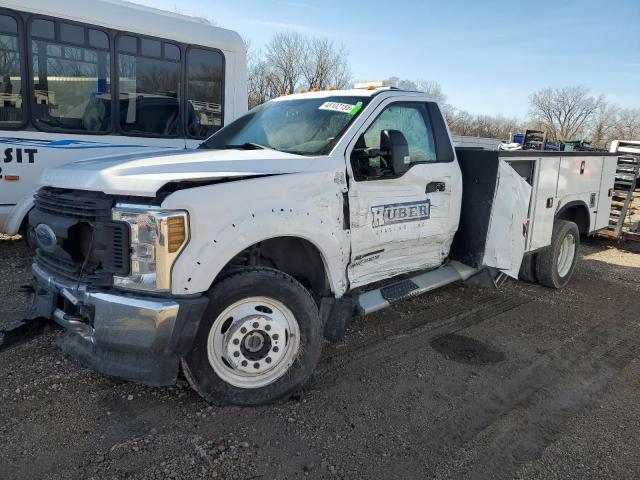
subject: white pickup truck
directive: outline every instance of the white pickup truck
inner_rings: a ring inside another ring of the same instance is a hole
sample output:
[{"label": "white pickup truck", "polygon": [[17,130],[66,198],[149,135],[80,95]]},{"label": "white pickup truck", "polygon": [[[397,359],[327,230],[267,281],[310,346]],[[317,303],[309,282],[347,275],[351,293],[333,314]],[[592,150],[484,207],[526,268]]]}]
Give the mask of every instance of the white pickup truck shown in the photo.
[{"label": "white pickup truck", "polygon": [[197,151],[147,155],[139,154],[80,161],[46,171],[28,225],[38,244],[33,270],[35,293],[33,316],[50,318],[67,329],[60,346],[88,366],[103,373],[151,385],[167,385],[176,381],[180,366],[193,388],[210,402],[254,405],[287,397],[309,379],[320,356],[323,339],[340,340],[353,315],[366,315],[393,303],[462,279],[497,286],[507,274],[558,289],[567,284],[574,270],[580,237],[607,226],[616,156],[607,154],[556,154],[455,149],[438,104],[424,94],[388,88],[305,93],[278,98],[252,110],[205,141]]}]

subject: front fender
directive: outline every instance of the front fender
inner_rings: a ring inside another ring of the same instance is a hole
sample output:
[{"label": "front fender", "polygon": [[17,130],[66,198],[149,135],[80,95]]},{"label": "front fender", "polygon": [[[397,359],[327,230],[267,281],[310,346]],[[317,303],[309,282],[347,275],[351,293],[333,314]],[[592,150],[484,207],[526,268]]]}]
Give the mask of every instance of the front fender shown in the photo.
[{"label": "front fender", "polygon": [[323,259],[330,286],[336,296],[341,296],[347,289],[346,270],[350,252],[348,230],[344,230],[342,185],[335,181],[335,173],[321,172],[312,172],[251,179],[184,190],[174,193],[163,202],[162,208],[188,210],[190,221],[190,240],[173,267],[172,276],[172,294],[194,294],[207,291],[221,270],[239,253],[258,242],[277,237],[297,237],[308,241],[317,247]]}]

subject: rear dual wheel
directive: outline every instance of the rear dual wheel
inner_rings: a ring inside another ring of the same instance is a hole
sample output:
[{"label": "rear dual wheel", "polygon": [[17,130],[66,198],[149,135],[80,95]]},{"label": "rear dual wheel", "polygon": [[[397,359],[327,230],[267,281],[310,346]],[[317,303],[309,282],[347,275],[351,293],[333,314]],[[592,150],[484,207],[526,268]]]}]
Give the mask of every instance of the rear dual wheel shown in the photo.
[{"label": "rear dual wheel", "polygon": [[547,287],[557,289],[565,287],[572,277],[575,269],[580,241],[580,234],[577,225],[573,222],[565,220],[555,220],[551,244],[548,248],[537,254],[536,263],[536,275],[538,283]]},{"label": "rear dual wheel", "polygon": [[252,268],[239,271],[216,284],[209,292],[210,302],[201,322],[192,350],[185,356],[182,363],[184,374],[194,389],[207,400],[217,404],[260,405],[286,398],[299,389],[310,377],[319,359],[322,342],[322,329],[317,307],[309,292],[293,278],[277,270],[266,268]]},{"label": "rear dual wheel", "polygon": [[537,283],[536,265],[537,261],[537,254],[526,254],[523,258],[521,266],[518,277],[521,280],[528,283]]}]

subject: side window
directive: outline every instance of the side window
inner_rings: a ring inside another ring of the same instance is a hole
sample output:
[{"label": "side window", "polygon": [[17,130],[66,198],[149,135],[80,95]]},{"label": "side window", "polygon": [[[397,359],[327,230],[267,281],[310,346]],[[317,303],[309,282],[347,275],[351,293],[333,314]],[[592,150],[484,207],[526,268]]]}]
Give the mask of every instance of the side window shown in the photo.
[{"label": "side window", "polygon": [[142,38],[126,35],[120,35],[117,42],[117,58],[119,90],[119,125],[126,134],[157,136],[177,136],[180,132],[180,112],[179,103],[180,81],[180,49],[174,44],[154,39]]},{"label": "side window", "polygon": [[384,130],[398,130],[403,133],[408,143],[411,161],[413,163],[436,161],[437,158],[433,132],[426,105],[418,103],[400,103],[387,106],[364,134],[364,148],[380,149],[380,133]]},{"label": "side window", "polygon": [[223,56],[218,52],[194,48],[190,48],[187,55],[187,131],[189,137],[202,139],[208,137],[223,126],[223,81],[224,75]]},{"label": "side window", "polygon": [[0,124],[4,126],[19,125],[24,120],[22,90],[23,86],[21,73],[21,58],[19,50],[18,29],[18,25],[16,19],[7,15],[0,15]]},{"label": "side window", "polygon": [[52,131],[71,131],[85,133],[107,133],[111,128],[111,89],[110,58],[108,37],[105,32],[87,27],[41,19],[37,19],[32,22],[31,43],[34,79],[33,120],[40,129]]}]

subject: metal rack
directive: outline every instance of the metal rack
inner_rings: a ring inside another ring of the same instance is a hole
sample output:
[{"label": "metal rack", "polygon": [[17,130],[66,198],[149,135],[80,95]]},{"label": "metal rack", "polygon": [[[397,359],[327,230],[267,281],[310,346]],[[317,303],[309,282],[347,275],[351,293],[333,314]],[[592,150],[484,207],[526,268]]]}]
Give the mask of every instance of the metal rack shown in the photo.
[{"label": "metal rack", "polygon": [[609,223],[608,232],[611,236],[618,238],[624,238],[625,234],[625,223],[632,203],[634,198],[634,193],[640,169],[640,157],[627,155],[618,157],[615,181],[612,197],[612,204]]}]

